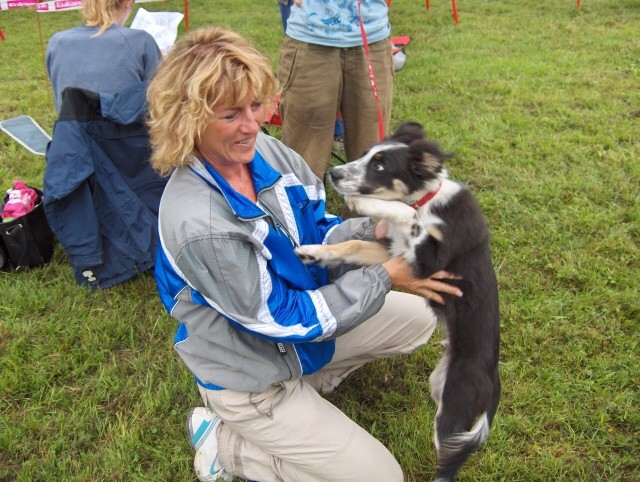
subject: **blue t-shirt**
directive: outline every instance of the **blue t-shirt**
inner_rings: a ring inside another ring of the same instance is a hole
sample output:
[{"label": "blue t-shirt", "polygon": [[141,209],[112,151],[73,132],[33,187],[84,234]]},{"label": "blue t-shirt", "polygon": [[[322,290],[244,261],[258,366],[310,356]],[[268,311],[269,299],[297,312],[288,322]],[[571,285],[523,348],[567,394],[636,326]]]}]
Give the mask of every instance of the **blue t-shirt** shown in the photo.
[{"label": "blue t-shirt", "polygon": [[82,25],[77,27],[54,34],[48,44],[46,55],[46,64],[53,90],[56,110],[60,112],[62,91],[67,87],[77,87],[97,92],[114,94],[133,84],[150,79],[162,57],[159,47],[152,36],[145,31],[113,25],[98,36],[94,36],[100,28]]},{"label": "blue t-shirt", "polygon": [[[294,39],[305,42],[327,46],[344,48],[363,45],[363,40],[361,32],[358,5],[358,0],[303,0],[301,8],[293,3],[287,25],[286,34]],[[385,0],[361,0],[361,12],[368,43],[380,41],[390,36],[390,26],[388,18],[388,8]]]}]

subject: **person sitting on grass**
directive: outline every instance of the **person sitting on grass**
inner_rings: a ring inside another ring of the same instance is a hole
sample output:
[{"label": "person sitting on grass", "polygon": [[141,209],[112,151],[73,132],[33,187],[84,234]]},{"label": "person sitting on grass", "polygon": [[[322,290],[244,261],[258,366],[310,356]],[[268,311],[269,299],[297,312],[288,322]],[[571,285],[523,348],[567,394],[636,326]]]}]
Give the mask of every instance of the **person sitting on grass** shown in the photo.
[{"label": "person sitting on grass", "polygon": [[82,9],[84,24],[55,34],[49,40],[46,53],[46,67],[52,86],[56,111],[60,112],[62,100],[62,91],[67,87],[77,87],[95,92],[115,94],[133,84],[149,80],[162,57],[160,49],[152,36],[143,30],[131,29],[123,26],[130,15],[135,0],[85,0]]}]

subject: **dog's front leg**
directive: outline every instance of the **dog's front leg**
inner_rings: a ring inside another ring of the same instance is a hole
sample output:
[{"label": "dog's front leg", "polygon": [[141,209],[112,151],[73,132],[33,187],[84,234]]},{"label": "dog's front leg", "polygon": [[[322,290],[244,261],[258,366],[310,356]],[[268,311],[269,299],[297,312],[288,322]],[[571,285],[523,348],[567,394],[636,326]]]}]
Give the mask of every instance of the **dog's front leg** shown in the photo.
[{"label": "dog's front leg", "polygon": [[[350,209],[363,215],[377,220],[381,219],[385,219],[397,225],[398,228],[406,233],[402,236],[406,239],[415,238],[419,236],[423,226],[418,222],[417,211],[412,207],[400,201],[386,200],[361,196],[345,196],[345,201]],[[429,224],[424,226],[428,234],[441,242],[443,238],[442,231],[434,224]]]},{"label": "dog's front leg", "polygon": [[376,242],[359,240],[351,240],[331,245],[305,245],[295,248],[295,252],[304,264],[311,264],[316,263],[327,266],[333,266],[345,263],[366,266],[381,263],[389,259],[389,255],[386,248],[381,244]]},{"label": "dog's front leg", "polygon": [[394,223],[403,224],[413,223],[416,216],[416,211],[408,205],[400,201],[386,200],[362,196],[345,196],[345,201],[349,208],[358,213],[364,216],[368,216],[377,220],[382,219],[386,219]]}]

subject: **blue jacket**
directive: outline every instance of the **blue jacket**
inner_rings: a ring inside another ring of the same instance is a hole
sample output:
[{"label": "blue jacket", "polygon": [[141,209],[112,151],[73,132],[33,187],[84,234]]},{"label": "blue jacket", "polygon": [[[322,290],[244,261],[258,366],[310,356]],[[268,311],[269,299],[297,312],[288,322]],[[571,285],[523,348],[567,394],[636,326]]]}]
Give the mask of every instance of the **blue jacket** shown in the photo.
[{"label": "blue jacket", "polygon": [[150,148],[144,117],[146,110],[146,83],[139,83],[114,96],[73,88],[65,88],[60,115],[54,126],[53,136],[47,150],[44,180],[44,204],[46,216],[51,228],[70,260],[78,283],[96,288],[108,288],[153,267],[157,242],[157,215],[160,198],[167,180],[158,176],[148,163]]},{"label": "blue jacket", "polygon": [[217,172],[195,158],[189,167],[179,168],[173,173],[162,198],[159,219],[161,244],[155,269],[158,290],[165,307],[179,323],[174,347],[200,384],[210,389],[226,388],[258,392],[275,383],[313,373],[325,366],[333,357],[336,338],[357,326],[379,310],[391,286],[387,271],[379,265],[347,271],[331,283],[329,270],[318,266],[304,266],[294,253],[294,246],[372,237],[373,223],[364,218],[345,221],[325,213],[325,194],[323,186],[299,156],[274,138],[259,134],[256,155],[250,166],[258,198],[257,204],[236,193]]}]

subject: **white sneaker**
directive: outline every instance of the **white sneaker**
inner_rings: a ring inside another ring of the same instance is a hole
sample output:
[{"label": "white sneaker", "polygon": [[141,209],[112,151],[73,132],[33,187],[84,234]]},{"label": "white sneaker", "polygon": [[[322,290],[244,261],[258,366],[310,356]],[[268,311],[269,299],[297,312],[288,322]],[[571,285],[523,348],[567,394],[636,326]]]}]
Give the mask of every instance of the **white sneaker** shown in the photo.
[{"label": "white sneaker", "polygon": [[187,418],[187,431],[191,447],[196,451],[194,459],[194,467],[198,480],[202,482],[215,482],[221,480],[226,482],[232,481],[233,477],[224,470],[218,459],[218,429],[222,421],[212,410],[204,407],[197,407],[191,410]]}]

